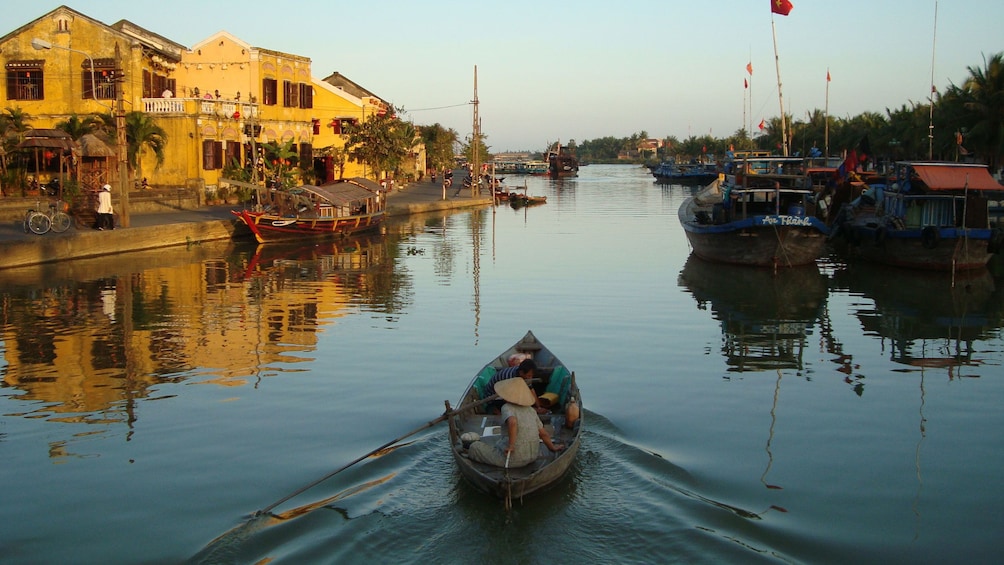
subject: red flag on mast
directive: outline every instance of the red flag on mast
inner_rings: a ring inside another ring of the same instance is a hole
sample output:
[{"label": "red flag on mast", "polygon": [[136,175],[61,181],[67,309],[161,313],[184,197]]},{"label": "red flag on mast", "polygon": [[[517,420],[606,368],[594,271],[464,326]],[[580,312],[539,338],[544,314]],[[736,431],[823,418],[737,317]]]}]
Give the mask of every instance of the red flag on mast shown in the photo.
[{"label": "red flag on mast", "polygon": [[829,70],[827,70],[826,81],[829,82],[831,81],[831,76]]},{"label": "red flag on mast", "polygon": [[765,123],[764,119],[762,119],[758,126],[760,130],[763,130],[765,127]]},{"label": "red flag on mast", "polygon": [[748,62],[746,69],[749,75],[752,75],[753,70],[751,62]]},{"label": "red flag on mast", "polygon": [[748,88],[748,83],[747,79],[744,78],[744,88]]},{"label": "red flag on mast", "polygon": [[788,16],[793,7],[792,3],[788,0],[771,0],[771,12],[784,16]]}]

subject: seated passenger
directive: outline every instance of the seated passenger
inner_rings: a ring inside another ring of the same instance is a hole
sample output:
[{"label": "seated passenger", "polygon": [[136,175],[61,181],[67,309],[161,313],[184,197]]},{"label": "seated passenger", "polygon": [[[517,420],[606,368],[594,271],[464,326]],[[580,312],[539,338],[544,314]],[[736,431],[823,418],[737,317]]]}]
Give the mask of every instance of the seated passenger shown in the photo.
[{"label": "seated passenger", "polygon": [[492,442],[480,440],[473,442],[468,449],[468,457],[472,460],[500,467],[517,468],[525,466],[533,462],[538,456],[538,444],[540,440],[552,452],[558,452],[564,449],[564,445],[559,442],[553,442],[536,413],[532,408],[536,398],[524,379],[516,377],[504,380],[495,384],[495,390],[505,401],[501,410],[505,433]]},{"label": "seated passenger", "polygon": [[[488,382],[485,386],[484,393],[486,398],[496,393],[495,385],[501,381],[517,377],[521,377],[527,381],[533,378],[537,367],[535,363],[532,359],[525,359],[514,367],[507,367],[499,370]],[[498,413],[505,401],[500,399],[492,402],[489,405],[495,413]],[[541,408],[534,392],[531,388],[531,392],[534,396],[534,401],[532,404],[538,413],[546,413],[547,409]]]}]

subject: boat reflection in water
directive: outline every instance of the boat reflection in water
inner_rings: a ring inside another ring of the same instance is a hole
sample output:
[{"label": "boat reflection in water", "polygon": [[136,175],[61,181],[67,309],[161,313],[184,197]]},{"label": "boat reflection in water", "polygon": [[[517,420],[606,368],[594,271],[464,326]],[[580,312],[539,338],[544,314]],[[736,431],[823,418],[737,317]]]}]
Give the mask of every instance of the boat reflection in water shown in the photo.
[{"label": "boat reflection in water", "polygon": [[867,334],[881,336],[883,349],[890,347],[890,360],[912,367],[947,368],[950,377],[961,376],[961,367],[982,365],[975,342],[991,338],[1001,325],[999,313],[994,309],[995,281],[986,268],[954,274],[938,272],[914,271],[868,264],[853,264],[832,274],[835,287],[874,300],[874,307],[863,307],[854,313]]},{"label": "boat reflection in water", "polygon": [[771,269],[711,263],[692,255],[688,259],[679,277],[679,284],[693,295],[702,310],[710,304],[712,315],[721,322],[723,336],[722,351],[730,372],[760,371],[778,369],[802,369],[807,336],[813,324],[820,318],[827,296],[827,282],[815,264],[784,269],[775,274]]}]

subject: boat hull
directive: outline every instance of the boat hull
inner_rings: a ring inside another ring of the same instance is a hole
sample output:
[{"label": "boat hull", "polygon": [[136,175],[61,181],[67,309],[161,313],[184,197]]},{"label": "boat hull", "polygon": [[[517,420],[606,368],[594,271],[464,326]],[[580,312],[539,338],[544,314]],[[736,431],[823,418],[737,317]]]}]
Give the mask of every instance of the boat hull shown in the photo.
[{"label": "boat hull", "polygon": [[693,250],[693,254],[708,261],[738,265],[762,267],[791,267],[813,264],[823,253],[826,243],[826,237],[821,231],[791,226],[780,226],[730,225],[726,229],[715,231],[685,230]]},{"label": "boat hull", "polygon": [[507,469],[477,462],[468,458],[460,438],[465,432],[474,432],[483,437],[487,428],[504,425],[499,415],[492,413],[483,406],[451,416],[448,420],[452,455],[462,476],[477,489],[501,499],[509,501],[546,489],[556,484],[567,474],[579,450],[583,419],[582,414],[571,428],[565,425],[564,407],[570,399],[574,399],[581,409],[581,400],[575,378],[553,354],[529,331],[523,338],[484,367],[467,388],[460,400],[461,406],[478,402],[481,398],[478,389],[478,382],[486,382],[495,371],[508,366],[509,359],[513,354],[530,355],[539,366],[538,377],[542,382],[534,386],[558,390],[561,406],[553,409],[551,413],[540,416],[553,440],[562,442],[567,448],[557,453],[551,453],[541,442],[537,460],[524,467]]},{"label": "boat hull", "polygon": [[715,223],[712,219],[702,223],[697,217],[711,218],[714,209],[697,206],[695,197],[688,197],[680,207],[679,217],[694,254],[708,261],[738,265],[761,267],[790,267],[812,264],[824,253],[828,230],[821,221],[813,217],[790,215],[769,215],[753,216],[730,222]]},{"label": "boat hull", "polygon": [[968,229],[927,227],[923,229],[892,229],[883,226],[855,225],[844,225],[835,236],[836,244],[849,258],[857,258],[870,262],[906,268],[935,271],[951,271],[981,269],[987,265],[991,257],[995,232],[990,229]]},{"label": "boat hull", "polygon": [[377,229],[382,222],[384,215],[382,211],[378,213],[334,218],[306,218],[288,217],[260,212],[242,210],[231,212],[249,228],[259,243],[286,241],[294,239],[355,234]]}]

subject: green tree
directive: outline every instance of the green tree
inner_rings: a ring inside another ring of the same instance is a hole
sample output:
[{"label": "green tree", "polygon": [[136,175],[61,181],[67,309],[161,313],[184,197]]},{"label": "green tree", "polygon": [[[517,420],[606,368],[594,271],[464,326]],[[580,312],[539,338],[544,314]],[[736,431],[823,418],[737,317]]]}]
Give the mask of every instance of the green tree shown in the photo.
[{"label": "green tree", "polygon": [[83,117],[76,114],[71,114],[67,119],[59,122],[55,125],[56,129],[62,130],[71,136],[74,140],[78,140],[83,136],[87,134],[95,134],[102,130],[104,123],[98,116],[92,115],[87,115]]},{"label": "green tree", "polygon": [[985,157],[992,170],[1001,164],[1004,153],[1004,54],[998,53],[985,60],[983,67],[968,67],[969,76],[963,84],[960,97],[964,108],[970,113],[968,141],[977,152]]},{"label": "green tree", "polygon": [[492,156],[489,151],[490,147],[485,142],[487,135],[481,132],[478,140],[470,139],[462,145],[462,153],[468,163],[474,163],[474,149],[477,148],[478,156],[479,163],[486,163],[492,161]]},{"label": "green tree", "polygon": [[289,188],[295,185],[296,181],[295,171],[298,163],[298,154],[293,145],[293,140],[288,140],[282,143],[272,141],[262,144],[264,155],[263,165],[265,169],[266,179],[276,182],[284,188]]},{"label": "green tree", "polygon": [[[348,155],[353,161],[364,164],[372,169],[372,175],[377,181],[384,174],[397,170],[414,145],[414,136],[411,137],[411,142],[405,141],[406,135],[402,133],[404,127],[393,111],[371,117],[362,123],[350,127],[346,144]],[[413,126],[408,124],[414,134]]]},{"label": "green tree", "polygon": [[9,107],[4,109],[0,116],[0,151],[0,172],[6,174],[7,170],[7,159],[16,149],[18,145],[23,139],[24,133],[29,129],[32,116],[19,107]]},{"label": "green tree", "polygon": [[421,138],[426,150],[427,165],[431,168],[441,170],[454,165],[454,146],[458,140],[458,135],[455,130],[446,128],[438,123],[428,126],[422,126],[420,130]]},{"label": "green tree", "polygon": [[142,178],[141,162],[144,153],[148,150],[152,152],[156,159],[156,168],[160,167],[164,162],[167,139],[167,133],[146,114],[138,111],[133,111],[125,115],[125,128],[127,147],[127,158],[129,166],[135,173],[134,178]]}]

